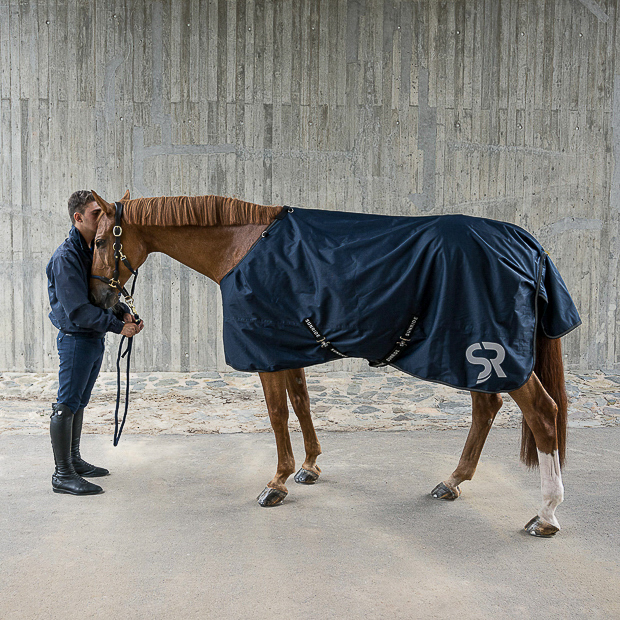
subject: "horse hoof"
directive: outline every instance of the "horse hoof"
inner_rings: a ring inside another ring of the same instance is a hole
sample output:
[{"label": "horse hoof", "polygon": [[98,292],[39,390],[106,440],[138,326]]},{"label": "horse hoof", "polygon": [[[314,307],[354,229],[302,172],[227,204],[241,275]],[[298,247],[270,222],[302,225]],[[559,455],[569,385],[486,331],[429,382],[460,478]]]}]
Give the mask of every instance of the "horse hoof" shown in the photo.
[{"label": "horse hoof", "polygon": [[551,538],[560,530],[560,528],[548,522],[537,515],[526,524],[524,528],[529,534],[536,537]]},{"label": "horse hoof", "polygon": [[442,482],[435,487],[431,492],[431,496],[436,499],[451,500],[457,499],[460,495],[460,489],[458,486],[452,489],[447,486]]},{"label": "horse hoof", "polygon": [[319,479],[319,474],[312,471],[301,468],[296,474],[294,478],[295,482],[301,484],[306,484],[308,485],[313,484]]},{"label": "horse hoof", "polygon": [[263,491],[257,498],[258,503],[263,507],[269,507],[274,506],[280,504],[287,495],[287,492],[272,488],[266,487]]}]

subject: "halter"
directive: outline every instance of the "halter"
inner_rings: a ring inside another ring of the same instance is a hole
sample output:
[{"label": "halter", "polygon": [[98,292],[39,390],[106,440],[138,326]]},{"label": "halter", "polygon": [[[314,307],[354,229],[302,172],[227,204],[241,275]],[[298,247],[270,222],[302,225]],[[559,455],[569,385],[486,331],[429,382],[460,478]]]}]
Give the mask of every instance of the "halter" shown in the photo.
[{"label": "halter", "polygon": [[[113,244],[115,265],[112,279],[101,276],[93,275],[89,277],[102,281],[109,286],[119,291],[123,296],[125,302],[130,309],[137,323],[142,322],[135,309],[133,297],[138,271],[134,270],[122,250],[121,236],[122,232],[121,222],[123,211],[123,204],[115,201],[115,225],[112,231],[115,239]],[[115,412],[115,425],[113,445],[117,447],[127,417],[129,400],[130,377],[130,361],[133,342],[133,338],[129,338],[126,350],[122,354],[123,343],[126,337],[122,336],[119,347],[117,359],[117,392]],[[119,428],[118,415],[120,402],[121,384],[121,377],[120,360],[127,355],[125,406],[124,414]],[[121,260],[134,277],[130,294],[121,284],[119,278],[119,272]]]},{"label": "halter", "polygon": [[[115,264],[112,280],[103,276],[91,275],[90,277],[102,281],[109,286],[119,291],[123,296],[125,302],[132,312],[137,322],[140,320],[134,306],[134,301],[133,297],[138,270],[134,270],[122,250],[121,236],[122,232],[121,222],[123,211],[123,204],[120,202],[115,202],[115,225],[113,228],[112,233],[115,239],[113,244]],[[119,273],[120,263],[121,261],[134,276],[130,295],[125,287],[122,286],[119,279]]]}]

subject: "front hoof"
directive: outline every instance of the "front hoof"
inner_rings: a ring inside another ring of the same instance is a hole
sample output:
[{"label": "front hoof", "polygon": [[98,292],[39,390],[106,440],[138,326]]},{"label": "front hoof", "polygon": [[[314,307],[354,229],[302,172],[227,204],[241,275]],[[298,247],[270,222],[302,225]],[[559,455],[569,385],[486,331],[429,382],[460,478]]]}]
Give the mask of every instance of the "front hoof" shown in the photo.
[{"label": "front hoof", "polygon": [[453,489],[449,487],[442,482],[435,487],[431,492],[431,496],[436,499],[451,500],[455,500],[460,496],[461,492],[458,486]]},{"label": "front hoof", "polygon": [[257,498],[258,503],[263,507],[269,507],[274,506],[280,504],[287,495],[287,492],[272,488],[266,487],[261,494]]},{"label": "front hoof", "polygon": [[548,522],[537,515],[526,524],[524,528],[529,534],[536,537],[551,538],[560,530],[560,528]]},{"label": "front hoof", "polygon": [[319,474],[312,471],[301,468],[296,474],[294,478],[295,482],[301,484],[305,484],[310,485],[315,483],[319,479]]}]

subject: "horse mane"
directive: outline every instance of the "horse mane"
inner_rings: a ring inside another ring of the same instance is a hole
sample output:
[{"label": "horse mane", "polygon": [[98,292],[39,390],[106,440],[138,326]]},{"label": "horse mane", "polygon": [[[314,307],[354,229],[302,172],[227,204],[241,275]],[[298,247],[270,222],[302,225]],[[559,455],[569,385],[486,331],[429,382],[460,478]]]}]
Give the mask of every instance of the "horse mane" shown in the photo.
[{"label": "horse mane", "polygon": [[281,210],[282,206],[265,206],[243,201],[235,198],[208,195],[193,197],[186,196],[168,197],[143,198],[124,201],[124,207],[123,216],[127,223],[145,226],[177,227],[184,226],[235,226],[249,224],[268,224],[272,222]]}]

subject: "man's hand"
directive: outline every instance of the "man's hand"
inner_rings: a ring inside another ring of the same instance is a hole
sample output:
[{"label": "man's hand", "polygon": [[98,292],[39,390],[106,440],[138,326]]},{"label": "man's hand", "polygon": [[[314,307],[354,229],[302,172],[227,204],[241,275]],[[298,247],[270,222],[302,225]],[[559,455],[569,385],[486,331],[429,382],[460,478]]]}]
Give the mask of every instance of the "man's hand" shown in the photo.
[{"label": "man's hand", "polygon": [[132,337],[140,332],[144,327],[144,321],[141,320],[140,323],[136,323],[133,315],[126,313],[123,318],[125,324],[120,334],[127,337]]}]

